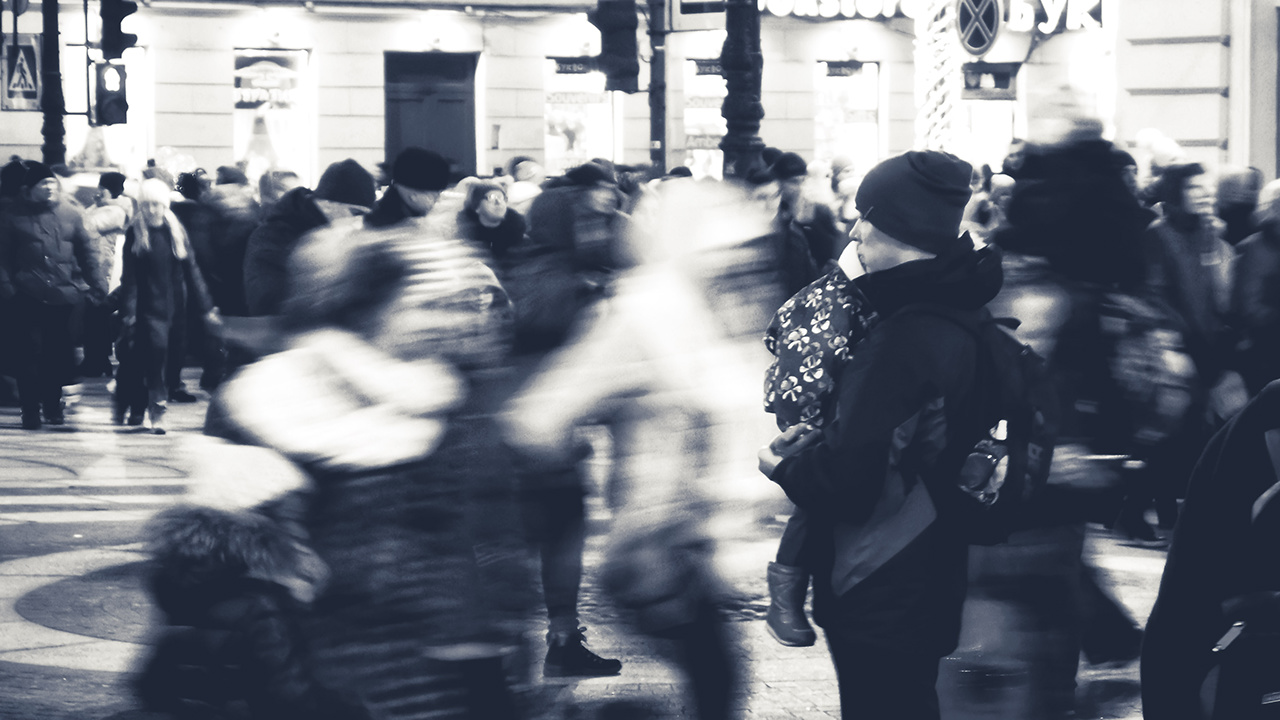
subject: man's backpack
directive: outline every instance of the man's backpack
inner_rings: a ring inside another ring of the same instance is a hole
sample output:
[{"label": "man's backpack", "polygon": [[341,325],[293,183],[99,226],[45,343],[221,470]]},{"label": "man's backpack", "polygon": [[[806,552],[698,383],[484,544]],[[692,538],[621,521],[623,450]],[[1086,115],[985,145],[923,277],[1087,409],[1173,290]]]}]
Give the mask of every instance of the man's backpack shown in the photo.
[{"label": "man's backpack", "polygon": [[1034,527],[1049,475],[1061,415],[1057,388],[1048,373],[1045,360],[1010,332],[1021,324],[1016,319],[992,317],[988,310],[964,311],[937,305],[915,305],[912,310],[947,318],[970,332],[978,341],[977,395],[984,426],[990,429],[969,448],[954,482],[935,483],[934,494],[941,515],[948,518],[970,544],[993,545],[1006,541],[1011,533]]}]

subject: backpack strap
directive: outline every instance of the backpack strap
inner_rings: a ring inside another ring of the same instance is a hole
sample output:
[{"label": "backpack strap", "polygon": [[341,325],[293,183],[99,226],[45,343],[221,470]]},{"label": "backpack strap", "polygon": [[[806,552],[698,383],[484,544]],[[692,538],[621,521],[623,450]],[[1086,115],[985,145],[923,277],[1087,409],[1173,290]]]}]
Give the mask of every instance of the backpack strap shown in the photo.
[{"label": "backpack strap", "polygon": [[1269,504],[1280,494],[1280,428],[1265,431],[1264,437],[1274,473],[1277,479],[1277,483],[1268,489],[1253,503],[1251,518],[1255,522]]}]

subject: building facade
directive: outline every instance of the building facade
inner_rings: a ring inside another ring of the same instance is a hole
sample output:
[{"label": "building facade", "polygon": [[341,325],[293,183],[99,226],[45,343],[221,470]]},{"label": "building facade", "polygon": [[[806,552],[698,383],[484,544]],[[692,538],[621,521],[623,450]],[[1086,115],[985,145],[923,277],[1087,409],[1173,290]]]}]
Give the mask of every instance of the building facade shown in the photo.
[{"label": "building facade", "polygon": [[[490,0],[484,3],[361,0],[257,4],[235,0],[154,0],[126,20],[125,30],[139,35],[138,46],[124,52],[130,110],[127,124],[89,129],[89,80],[97,50],[84,48],[85,38],[98,38],[97,5],[64,2],[61,8],[62,75],[67,104],[66,155],[89,166],[110,162],[136,171],[150,158],[164,165],[213,167],[243,161],[253,168],[288,167],[312,182],[329,162],[352,156],[372,169],[408,144],[430,147],[450,158],[457,174],[489,174],[521,155],[539,160],[553,173],[597,156],[635,165],[651,158],[648,86],[650,43],[642,17],[640,93],[608,93],[589,59],[600,51],[599,32],[586,20],[591,0]],[[1272,177],[1276,169],[1276,69],[1278,0],[1002,0],[995,40],[981,55],[962,55],[967,82],[949,111],[958,155],[997,166],[1011,140],[1053,133],[1054,124],[1074,115],[1097,117],[1118,142],[1131,145],[1143,128],[1154,127],[1181,143],[1195,160],[1256,166]],[[921,0],[760,0],[764,64],[761,135],[766,143],[819,161],[844,156],[860,168],[914,146],[923,119],[920,84],[933,69],[921,65],[916,37]],[[670,32],[665,38],[667,88],[665,136],[660,140],[668,166],[688,164],[700,175],[718,175],[724,84],[717,61],[725,32],[713,29]],[[7,108],[0,112],[0,150],[39,158],[41,113]],[[40,5],[35,4],[17,20],[20,34],[41,32]],[[26,89],[8,73],[6,98]]]}]

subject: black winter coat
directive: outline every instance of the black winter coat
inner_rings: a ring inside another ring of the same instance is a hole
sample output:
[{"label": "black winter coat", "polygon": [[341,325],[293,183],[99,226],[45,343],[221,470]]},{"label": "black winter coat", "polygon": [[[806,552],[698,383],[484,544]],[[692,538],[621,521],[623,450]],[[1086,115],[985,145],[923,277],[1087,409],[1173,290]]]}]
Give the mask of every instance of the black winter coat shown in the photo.
[{"label": "black winter coat", "polygon": [[1145,720],[1200,720],[1200,689],[1216,660],[1212,648],[1231,624],[1221,604],[1227,599],[1260,591],[1280,591],[1280,565],[1277,561],[1276,525],[1255,525],[1251,518],[1256,500],[1278,481],[1268,453],[1267,433],[1280,427],[1280,383],[1273,382],[1212,438],[1192,473],[1185,501],[1168,554],[1158,596],[1146,626],[1141,662],[1143,713]]},{"label": "black winter coat", "polygon": [[983,431],[975,395],[978,348],[972,334],[954,322],[930,313],[898,312],[906,306],[925,302],[976,310],[997,295],[1002,279],[999,254],[986,249],[952,258],[917,261],[865,276],[860,285],[871,305],[883,317],[837,378],[835,421],[823,428],[821,440],[780,462],[772,477],[795,503],[813,515],[815,618],[827,631],[853,641],[942,657],[956,647],[966,583],[967,545],[940,519],[927,491],[927,483],[952,481],[968,451]]}]

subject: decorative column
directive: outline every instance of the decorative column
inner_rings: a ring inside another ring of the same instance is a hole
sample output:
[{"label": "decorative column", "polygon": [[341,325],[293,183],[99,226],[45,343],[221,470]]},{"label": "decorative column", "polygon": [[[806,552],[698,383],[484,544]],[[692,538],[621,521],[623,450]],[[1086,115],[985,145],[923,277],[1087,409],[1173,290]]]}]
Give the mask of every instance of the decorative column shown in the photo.
[{"label": "decorative column", "polygon": [[724,157],[724,177],[744,179],[754,170],[762,165],[761,154],[764,144],[758,134],[764,111],[761,100],[763,58],[760,43],[760,11],[756,0],[726,0],[726,38],[720,59],[721,68],[726,80],[727,93],[720,112],[727,122],[727,131],[720,144]]},{"label": "decorative column", "polygon": [[923,0],[921,9],[915,20],[915,49],[914,56],[916,88],[915,148],[948,151],[955,145],[954,116],[963,86],[962,73],[963,54],[955,28],[955,0]]}]

